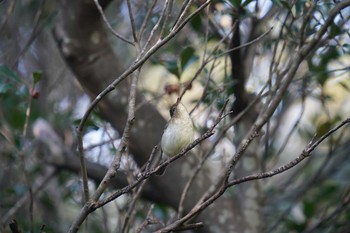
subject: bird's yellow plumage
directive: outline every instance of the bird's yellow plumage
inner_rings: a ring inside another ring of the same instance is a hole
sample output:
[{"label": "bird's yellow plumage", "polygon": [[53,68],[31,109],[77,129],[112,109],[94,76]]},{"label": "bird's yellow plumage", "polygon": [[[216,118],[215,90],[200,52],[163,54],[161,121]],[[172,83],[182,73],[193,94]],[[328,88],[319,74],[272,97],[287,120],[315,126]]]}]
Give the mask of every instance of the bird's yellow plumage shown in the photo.
[{"label": "bird's yellow plumage", "polygon": [[193,124],[188,112],[184,106],[180,102],[175,104],[171,107],[170,112],[171,118],[166,127],[161,140],[161,147],[164,153],[168,156],[173,156],[179,153],[187,146],[193,141],[194,133]]}]

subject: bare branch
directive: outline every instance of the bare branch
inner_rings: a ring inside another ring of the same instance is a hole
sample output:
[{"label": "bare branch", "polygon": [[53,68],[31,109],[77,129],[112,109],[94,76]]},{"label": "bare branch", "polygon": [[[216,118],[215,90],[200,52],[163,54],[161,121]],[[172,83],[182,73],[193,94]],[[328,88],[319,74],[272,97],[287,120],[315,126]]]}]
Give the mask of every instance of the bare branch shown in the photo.
[{"label": "bare branch", "polygon": [[233,186],[234,185],[252,180],[261,179],[274,176],[283,172],[290,169],[298,164],[306,158],[309,157],[316,147],[321,143],[327,138],[341,128],[350,123],[350,117],[342,122],[337,126],[329,131],[319,139],[313,143],[313,139],[307,148],[303,150],[303,152],[296,158],[290,162],[278,168],[271,171],[258,174],[254,175],[247,176],[242,178],[236,179],[227,183],[227,187]]},{"label": "bare branch", "polygon": [[152,29],[145,44],[142,49],[140,54],[138,55],[141,56],[147,51],[147,50],[150,43],[153,38],[154,34],[158,29],[163,19],[166,14],[167,10],[169,7],[169,1],[171,0],[166,0],[162,10],[162,12],[157,22]]},{"label": "bare branch", "polygon": [[344,1],[335,6],[330,12],[329,16],[326,21],[321,27],[314,39],[308,44],[301,48],[292,60],[289,68],[283,83],[282,83],[280,88],[270,102],[267,103],[268,107],[264,108],[267,109],[260,115],[255,124],[251,129],[247,137],[243,141],[244,143],[239,146],[235,155],[232,159],[228,170],[227,177],[231,174],[235,165],[241,157],[246,149],[252,141],[252,140],[270,118],[279,104],[282,98],[293,79],[301,63],[309,54],[313,50],[315,46],[326,32],[329,26],[333,21],[333,20],[342,9],[350,5],[350,0]]},{"label": "bare branch", "polygon": [[142,224],[137,228],[135,232],[138,233],[142,232],[143,229],[148,225],[157,223],[157,221],[156,220],[152,218],[152,211],[154,207],[153,204],[149,209],[148,213],[147,214],[146,218]]},{"label": "bare branch", "polygon": [[135,210],[136,204],[139,199],[144,186],[145,185],[147,180],[144,180],[138,187],[136,191],[135,191],[131,201],[130,206],[127,213],[124,221],[122,227],[121,233],[127,232],[127,227],[132,223],[131,220],[134,216],[135,214]]},{"label": "bare branch", "polygon": [[193,1],[194,0],[187,0],[185,1],[184,1],[183,5],[179,13],[178,17],[177,17],[173,26],[171,30],[176,30],[178,25],[182,23],[180,22],[184,19],[187,12],[189,8]]},{"label": "bare branch", "polygon": [[94,2],[97,8],[101,15],[103,20],[112,34],[121,40],[133,46],[134,46],[134,43],[131,41],[125,38],[113,29],[110,23],[109,23],[107,18],[101,6],[98,1],[99,0],[94,0]]},{"label": "bare branch", "polygon": [[129,15],[132,31],[132,36],[133,34],[134,41],[137,45],[138,42],[138,39],[136,33],[136,28],[133,14],[132,9],[131,3],[130,0],[127,0],[128,12],[129,12],[128,16]]},{"label": "bare branch", "polygon": [[267,172],[255,175],[248,176],[231,181],[223,184],[218,188],[216,192],[207,199],[202,198],[192,209],[188,214],[171,224],[157,232],[167,232],[180,226],[198,214],[206,208],[211,204],[224,193],[226,189],[234,185],[245,182],[257,179],[260,179],[273,176],[289,169],[293,167],[299,163],[311,154],[314,149],[325,139],[334,133],[341,128],[350,123],[350,117],[342,122],[337,126],[328,132],[324,135],[318,140],[307,147],[296,159],[285,165],[281,167],[270,172]]},{"label": "bare branch", "polygon": [[91,113],[100,100],[110,92],[115,89],[118,84],[122,81],[129,75],[137,69],[153,54],[160,48],[177,34],[184,26],[189,20],[197,14],[206,6],[212,1],[208,0],[188,17],[184,21],[179,27],[170,32],[165,38],[159,41],[151,48],[144,54],[141,53],[136,60],[133,65],[132,65],[122,74],[115,80],[96,97],[89,106],[79,124],[77,131],[78,146],[79,156],[81,163],[81,168],[82,172],[83,182],[85,197],[86,202],[89,198],[89,191],[88,187],[86,166],[85,162],[84,153],[83,140],[83,135],[84,127]]},{"label": "bare branch", "polygon": [[155,168],[149,171],[145,171],[139,175],[137,180],[135,182],[124,188],[119,190],[103,200],[100,201],[93,206],[94,209],[99,208],[99,207],[104,205],[118,197],[128,192],[135,187],[143,180],[148,179],[150,176],[155,174],[166,167],[171,163],[177,160],[183,156],[189,151],[201,142],[213,135],[215,127],[219,124],[222,119],[222,116],[227,105],[228,101],[226,101],[223,107],[215,121],[211,127],[200,137],[190,144],[181,152],[179,154],[167,159]]},{"label": "bare branch", "polygon": [[[130,132],[132,126],[134,121],[135,115],[135,111],[136,93],[137,83],[139,76],[139,71],[134,72],[130,89],[128,118],[118,150],[117,154],[115,156],[113,163],[107,172],[105,176],[92,196],[90,200],[86,202],[80,214],[74,222],[70,228],[69,232],[76,232],[79,228],[82,223],[88,215],[90,213],[86,207],[93,203],[97,202],[100,197],[108,186],[111,180],[116,174],[117,170],[119,169],[121,157],[127,147],[129,142]],[[87,178],[87,172],[86,175]]]},{"label": "bare branch", "polygon": [[148,23],[151,16],[153,10],[157,2],[157,0],[153,0],[151,5],[148,10],[142,24],[140,29],[139,32],[138,37],[140,41],[143,36],[143,34],[147,24]]}]

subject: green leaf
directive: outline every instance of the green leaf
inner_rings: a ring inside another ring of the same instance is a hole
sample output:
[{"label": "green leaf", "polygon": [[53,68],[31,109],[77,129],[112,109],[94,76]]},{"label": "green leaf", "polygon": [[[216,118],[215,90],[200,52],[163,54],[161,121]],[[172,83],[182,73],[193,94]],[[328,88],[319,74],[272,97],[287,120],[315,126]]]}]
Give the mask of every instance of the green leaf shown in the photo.
[{"label": "green leaf", "polygon": [[[95,121],[90,118],[86,120],[85,124],[86,132],[93,131],[95,131],[99,129],[100,128],[95,122]],[[77,119],[73,121],[73,124],[77,126],[80,124],[81,120],[82,119]]]},{"label": "green leaf", "polygon": [[[292,230],[294,232],[302,232],[305,228],[306,227],[305,223],[299,223],[295,221],[294,221],[291,219],[286,219],[285,221],[287,229]],[[288,230],[287,232],[289,232]]]},{"label": "green leaf", "polygon": [[42,72],[40,71],[36,71],[34,72],[33,72],[32,76],[34,84],[36,84],[41,80],[42,76]]},{"label": "green leaf", "polygon": [[166,68],[169,72],[173,74],[179,78],[180,76],[179,68],[176,60],[171,60],[173,61],[168,61],[164,62],[164,64]]},{"label": "green leaf", "polygon": [[12,128],[13,126],[13,129],[20,129],[23,127],[25,120],[26,115],[25,114],[25,106],[22,104],[20,104],[16,103],[19,105],[11,107],[5,109],[7,110],[6,117],[7,121]]},{"label": "green leaf", "polygon": [[15,81],[19,83],[21,83],[21,81],[19,77],[10,69],[9,68],[9,67],[3,64],[0,64],[0,79],[1,81],[5,81],[6,79],[10,79]]},{"label": "green leaf", "polygon": [[327,80],[328,80],[329,76],[327,73],[321,73],[317,76],[317,80],[319,84],[323,87]]},{"label": "green leaf", "polygon": [[0,64],[0,94],[8,93],[9,91],[14,92],[16,89],[16,83],[21,83],[21,81],[19,77],[11,70],[6,65],[2,64]]},{"label": "green leaf", "polygon": [[180,63],[181,71],[185,70],[189,65],[198,60],[198,56],[197,56],[193,53],[195,52],[194,48],[190,47],[186,47],[182,52],[180,56]]},{"label": "green leaf", "polygon": [[1,82],[0,85],[0,94],[8,93],[7,92],[11,89],[15,87],[11,84],[7,82]]},{"label": "green leaf", "polygon": [[310,201],[305,200],[303,203],[303,207],[304,213],[307,218],[311,218],[315,213],[315,203]]},{"label": "green leaf", "polygon": [[322,123],[317,126],[317,131],[316,129],[317,135],[321,136],[325,134],[329,131],[331,126],[330,123],[331,122],[326,121]]},{"label": "green leaf", "polygon": [[327,64],[331,61],[338,58],[340,54],[339,53],[337,46],[329,46],[326,52],[323,54],[321,60],[322,58],[322,64]]},{"label": "green leaf", "polygon": [[201,32],[202,26],[202,19],[200,14],[195,15],[192,19],[191,18],[190,24],[193,29],[197,32]]},{"label": "green leaf", "polygon": [[239,8],[241,5],[242,0],[231,0],[231,3],[235,6],[233,7]]},{"label": "green leaf", "polygon": [[342,33],[341,29],[333,22],[330,26],[330,31],[329,33],[332,38]]}]

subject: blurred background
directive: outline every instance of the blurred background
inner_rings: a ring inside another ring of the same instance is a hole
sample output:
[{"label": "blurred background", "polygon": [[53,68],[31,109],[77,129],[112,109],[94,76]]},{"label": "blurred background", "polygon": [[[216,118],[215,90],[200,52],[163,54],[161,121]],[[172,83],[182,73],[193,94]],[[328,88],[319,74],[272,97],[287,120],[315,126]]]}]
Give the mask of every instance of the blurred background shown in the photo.
[{"label": "blurred background", "polygon": [[[88,224],[82,226],[83,232],[152,232],[172,222],[192,208],[199,199],[220,177],[251,128],[280,94],[279,104],[268,118],[260,134],[247,149],[232,174],[232,179],[272,170],[293,161],[309,145],[350,116],[350,1],[312,1],[304,0],[286,1],[218,0],[212,2],[187,22],[178,33],[144,61],[140,70],[136,99],[136,116],[127,150],[121,159],[118,173],[104,197],[134,181],[148,159],[153,147],[159,143],[166,121],[170,118],[168,110],[180,94],[185,91],[182,101],[190,113],[196,130],[196,138],[202,135],[213,123],[224,103],[228,99],[227,115],[217,127],[214,135],[194,148],[189,155],[170,165],[164,176],[151,178],[145,184],[90,214]],[[77,145],[77,128],[90,103],[103,90],[136,62],[139,55],[136,44],[147,52],[161,39],[169,35],[182,12],[188,17],[207,1],[106,1],[99,1],[106,17],[104,21],[94,1],[1,0],[0,5],[0,200],[1,232],[15,232],[8,227],[14,218],[22,232],[67,232],[82,207],[83,194]],[[222,197],[196,217],[205,226],[192,232],[346,232],[350,227],[350,156],[350,129],[344,126],[321,143],[310,156],[295,167],[268,179],[252,181],[229,188]],[[114,159],[127,118],[130,78],[126,78],[94,108],[85,126],[83,140],[89,178],[89,187],[93,192]],[[130,8],[133,13],[133,29],[130,18]],[[139,41],[132,43],[135,31]],[[115,31],[129,42],[116,37]],[[184,192],[186,184],[190,184],[189,190]],[[324,28],[324,33],[319,37],[319,31]],[[292,69],[296,63],[297,68],[294,74]]]}]

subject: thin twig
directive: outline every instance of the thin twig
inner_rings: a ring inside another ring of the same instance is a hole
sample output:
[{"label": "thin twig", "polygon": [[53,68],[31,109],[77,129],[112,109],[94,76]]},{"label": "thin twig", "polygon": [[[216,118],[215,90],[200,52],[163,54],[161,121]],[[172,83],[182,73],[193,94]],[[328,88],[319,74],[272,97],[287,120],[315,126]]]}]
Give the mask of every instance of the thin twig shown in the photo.
[{"label": "thin twig", "polygon": [[84,200],[83,201],[84,205],[89,199],[89,191],[88,180],[86,164],[84,154],[83,141],[82,136],[83,138],[82,129],[79,133],[79,130],[77,136],[78,143],[79,157],[81,168],[81,172],[83,183]]},{"label": "thin twig", "polygon": [[242,177],[244,178],[239,178],[234,180],[227,183],[227,187],[230,187],[237,184],[253,180],[260,179],[261,179],[274,176],[283,172],[290,169],[298,164],[306,158],[311,155],[315,148],[327,138],[343,127],[347,124],[350,124],[350,118],[348,118],[342,122],[337,126],[332,129],[325,134],[316,141],[314,142],[305,149],[303,151],[299,156],[290,162],[276,169],[266,172],[258,174]]},{"label": "thin twig", "polygon": [[85,204],[82,209],[78,217],[74,222],[71,227],[69,233],[77,232],[79,227],[84,221],[88,215],[90,213],[112,201],[124,194],[129,193],[133,189],[139,185],[143,180],[147,179],[172,162],[177,159],[178,159],[184,155],[195,146],[214,134],[213,132],[207,132],[188,146],[186,149],[179,154],[173,157],[169,160],[167,160],[155,168],[150,171],[146,171],[140,174],[134,182],[123,188],[118,190],[111,195],[104,199],[99,201],[94,202],[90,201]]},{"label": "thin twig", "polygon": [[131,128],[134,122],[135,114],[136,91],[137,87],[137,83],[139,76],[139,70],[133,73],[129,96],[129,106],[128,117],[117,153],[115,156],[113,163],[106,173],[103,179],[89,201],[85,203],[85,204],[76,220],[73,223],[68,232],[77,232],[77,231],[90,212],[89,211],[89,206],[93,203],[97,202],[100,197],[107,188],[111,180],[115,175],[120,166],[120,162],[122,155],[125,151],[128,146]]},{"label": "thin twig", "polygon": [[[186,86],[180,95],[179,98],[181,100],[183,96],[189,88],[193,82],[199,75],[206,66],[207,64],[228,53],[236,50],[244,48],[253,44],[259,41],[263,38],[268,34],[270,33],[273,28],[272,26],[270,29],[255,39],[244,44],[225,51],[225,52],[219,54],[212,57],[208,57],[207,59],[203,60],[201,65],[199,69],[196,72],[192,79],[188,82]],[[215,51],[218,47],[218,46],[213,50]],[[226,38],[222,38],[223,41]]]},{"label": "thin twig", "polygon": [[121,233],[127,232],[127,227],[133,222],[129,220],[131,220],[135,214],[135,210],[136,204],[140,197],[142,191],[147,180],[144,180],[138,187],[136,191],[135,191],[131,202],[130,205],[129,209],[127,213],[124,221],[122,227]]},{"label": "thin twig", "polygon": [[94,2],[98,10],[101,15],[103,20],[112,34],[121,40],[133,46],[134,46],[134,43],[131,41],[125,38],[114,30],[111,25],[108,21],[108,20],[101,6],[98,1],[99,0],[94,0]]},{"label": "thin twig", "polygon": [[155,221],[152,217],[151,219],[153,208],[154,208],[154,204],[153,206],[152,204],[148,211],[146,217],[146,218],[142,224],[137,228],[135,232],[138,233],[142,232],[142,231],[147,225],[152,224],[154,224],[158,221]]},{"label": "thin twig", "polygon": [[228,102],[229,101],[226,101],[219,115],[214,123],[207,131],[207,132],[190,144],[183,150],[178,154],[169,158],[161,163],[161,164],[154,168],[150,171],[147,171],[147,170],[139,175],[137,180],[133,183],[117,191],[108,197],[100,201],[93,206],[90,207],[95,211],[95,209],[108,203],[118,197],[128,192],[138,185],[142,181],[148,178],[152,175],[158,172],[166,167],[171,163],[177,160],[182,157],[189,151],[201,142],[213,135],[215,127],[217,126],[222,119],[222,116]]},{"label": "thin twig", "polygon": [[138,39],[136,33],[136,28],[133,14],[132,9],[131,3],[130,0],[127,0],[128,12],[129,17],[132,30],[132,34],[134,39],[134,43],[137,44],[139,40]]},{"label": "thin twig", "polygon": [[178,227],[173,230],[173,232],[181,232],[189,230],[194,230],[198,229],[203,228],[204,224],[201,222],[197,223],[193,223],[187,224],[183,226]]},{"label": "thin twig", "polygon": [[147,12],[140,29],[139,32],[138,37],[141,42],[142,36],[143,38],[143,34],[147,24],[148,23],[151,16],[153,10],[157,2],[157,0],[153,0],[153,1]]},{"label": "thin twig", "polygon": [[[115,136],[113,137],[109,137],[109,139],[93,144],[90,145],[85,147],[84,150],[84,151],[88,151],[93,149],[97,147],[100,147],[106,145],[110,143],[115,144],[113,143],[121,137],[119,136]],[[113,147],[114,149],[114,146]]]},{"label": "thin twig", "polygon": [[158,149],[158,145],[154,147],[148,160],[146,163],[144,171],[150,171],[151,165],[154,159],[154,155],[155,156]]},{"label": "thin twig", "polygon": [[6,11],[6,15],[5,13],[2,18],[3,18],[1,23],[0,26],[0,31],[4,31],[3,30],[9,19],[14,10],[15,6],[15,1],[10,1],[8,7]]},{"label": "thin twig", "polygon": [[224,193],[226,189],[234,185],[245,182],[258,179],[262,179],[268,177],[278,174],[293,167],[302,161],[302,160],[311,155],[312,151],[325,139],[350,122],[350,117],[331,130],[324,135],[318,140],[310,145],[295,159],[289,163],[279,168],[269,172],[262,173],[255,175],[248,176],[231,181],[220,185],[216,192],[212,194],[209,198],[205,199],[202,197],[192,209],[189,213],[180,219],[158,231],[159,232],[168,232],[180,226],[198,214],[205,209],[210,205]]},{"label": "thin twig", "polygon": [[157,22],[152,29],[145,44],[144,45],[139,56],[141,56],[145,54],[151,41],[153,38],[154,34],[157,30],[158,29],[163,18],[166,13],[169,4],[169,0],[166,0],[164,6],[162,10],[162,12]]},{"label": "thin twig", "polygon": [[198,164],[193,173],[186,184],[181,195],[177,212],[178,219],[179,218],[183,215],[184,206],[184,202],[188,192],[191,186],[199,172],[202,168],[203,167],[206,160],[209,156],[209,154],[205,155],[207,156],[202,156],[200,163]]},{"label": "thin twig", "polygon": [[[45,27],[45,24],[43,23],[40,24],[40,20],[44,14],[43,15],[44,9],[44,5],[46,1],[41,1],[40,4],[39,8],[36,13],[33,20],[33,30],[32,30],[28,40],[25,42],[23,47],[17,55],[12,65],[11,64],[11,69],[15,69],[16,65],[21,57],[23,55],[26,53],[35,40]],[[49,17],[52,15],[50,15],[43,21],[49,20]],[[21,80],[24,82],[26,82],[25,78]]]},{"label": "thin twig", "polygon": [[[30,93],[28,97],[27,102],[27,106],[25,116],[25,122],[23,128],[22,135],[23,145],[20,154],[22,161],[23,170],[25,178],[25,181],[28,189],[29,197],[29,205],[30,225],[30,232],[33,233],[34,231],[34,198],[33,189],[30,176],[28,170],[27,164],[26,161],[26,157],[27,153],[25,149],[26,147],[25,145],[27,141],[27,132],[29,124],[29,120],[31,115],[32,102],[33,98],[32,97]],[[29,93],[33,92],[35,87],[35,82],[33,79],[32,83],[33,82],[32,86],[28,88]]]},{"label": "thin twig", "polygon": [[178,17],[177,17],[173,26],[171,30],[171,31],[176,30],[178,25],[182,23],[180,22],[184,19],[187,12],[189,8],[193,1],[194,0],[186,0],[183,5],[182,8],[179,13]]},{"label": "thin twig", "polygon": [[318,32],[316,34],[312,41],[299,50],[294,59],[291,59],[291,63],[287,73],[284,81],[272,100],[266,104],[269,106],[264,109],[266,109],[257,120],[246,137],[243,141],[244,143],[240,145],[235,156],[231,160],[229,168],[227,172],[226,180],[228,180],[229,175],[231,174],[236,164],[243,154],[246,149],[253,140],[252,140],[258,133],[272,115],[282,99],[286,91],[293,79],[301,63],[314,49],[318,42],[323,36],[326,33],[329,26],[333,21],[333,20],[338,14],[342,9],[350,5],[350,0],[341,2],[337,5],[330,11],[329,16]]},{"label": "thin twig", "polygon": [[[116,88],[119,84],[122,81],[137,69],[152,55],[160,48],[169,41],[186,25],[188,21],[192,18],[211,2],[211,0],[208,0],[203,4],[189,16],[185,19],[183,23],[179,25],[177,29],[172,31],[163,39],[159,41],[154,45],[146,52],[140,52],[140,54],[133,64],[122,74],[110,84],[110,85],[97,95],[97,97],[91,102],[86,111],[77,128],[77,133],[78,149],[81,166],[81,169],[83,181],[83,186],[85,195],[85,200],[89,200],[89,195],[88,180],[84,153],[83,138],[83,134],[85,125],[90,115],[95,107],[100,101],[103,97]],[[83,208],[82,211],[85,209],[87,208]]]},{"label": "thin twig", "polygon": [[293,125],[286,137],[281,146],[276,154],[276,157],[280,157],[278,156],[283,152],[289,141],[292,135],[295,131],[299,125],[299,124],[301,121],[303,115],[305,111],[305,101],[304,94],[302,100],[301,104],[301,108],[299,116],[298,116],[296,121]]},{"label": "thin twig", "polygon": [[165,17],[162,28],[161,27],[160,34],[160,39],[162,39],[164,37],[168,22],[169,19],[171,15],[173,6],[174,0],[170,0],[169,6],[167,7],[167,11],[165,13]]},{"label": "thin twig", "polygon": [[224,52],[217,55],[213,56],[209,62],[222,56],[226,55],[226,54],[236,50],[244,48],[249,46],[259,41],[270,33],[273,29],[273,27],[270,28],[270,29],[265,32],[261,35],[254,39],[246,43],[239,46],[235,47],[231,49],[225,50]]},{"label": "thin twig", "polygon": [[[237,149],[237,151],[231,160],[226,172],[223,180],[219,180],[213,187],[217,186],[216,192],[215,192],[206,199],[203,198],[209,196],[205,193],[203,196],[192,209],[189,213],[173,223],[159,230],[158,232],[168,232],[182,225],[208,207],[225,192],[227,188],[233,185],[232,181],[228,180],[236,164],[255,137],[259,135],[260,130],[272,115],[279,104],[301,63],[315,48],[318,42],[326,32],[329,26],[342,9],[350,5],[350,0],[341,2],[330,11],[329,16],[316,35],[310,43],[306,45],[298,51],[286,75],[286,77],[280,88],[271,102],[267,106],[265,111],[260,115],[248,134]],[[344,125],[350,122],[350,117],[348,119],[315,142],[291,163],[287,164],[285,168],[289,168],[294,166],[304,159],[306,157],[326,138]],[[266,175],[270,175],[272,173],[263,173]],[[279,170],[273,171],[277,173]],[[208,192],[211,192],[209,188]]]}]

